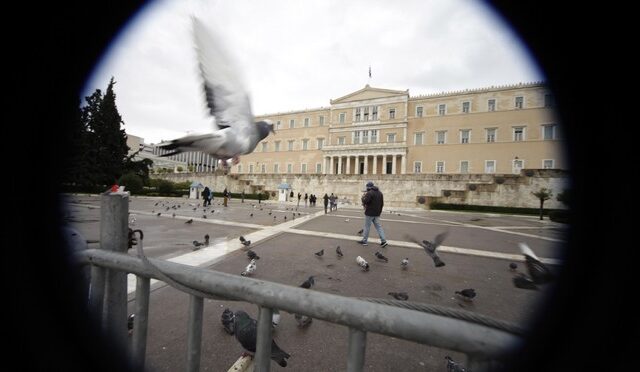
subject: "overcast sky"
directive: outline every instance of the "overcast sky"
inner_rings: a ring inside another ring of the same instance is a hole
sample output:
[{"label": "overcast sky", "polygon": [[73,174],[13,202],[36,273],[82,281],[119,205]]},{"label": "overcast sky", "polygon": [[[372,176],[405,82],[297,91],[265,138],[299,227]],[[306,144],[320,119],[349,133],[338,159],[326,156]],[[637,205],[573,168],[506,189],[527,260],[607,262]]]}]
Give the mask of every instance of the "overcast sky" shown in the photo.
[{"label": "overcast sky", "polygon": [[[98,89],[105,91],[111,76],[115,79],[116,104],[125,124],[125,132],[144,138],[146,143],[157,143],[193,133],[210,131],[212,120],[207,114],[191,33],[190,15],[196,15],[217,32],[237,63],[250,94],[255,115],[329,106],[329,100],[340,97],[369,85],[374,87],[402,90],[408,89],[411,96],[447,91],[544,80],[544,76],[519,39],[495,13],[480,2],[472,0],[331,0],[203,1],[167,0],[150,4],[134,16],[113,42],[87,82],[81,99]],[[369,79],[369,65],[373,75]]]}]

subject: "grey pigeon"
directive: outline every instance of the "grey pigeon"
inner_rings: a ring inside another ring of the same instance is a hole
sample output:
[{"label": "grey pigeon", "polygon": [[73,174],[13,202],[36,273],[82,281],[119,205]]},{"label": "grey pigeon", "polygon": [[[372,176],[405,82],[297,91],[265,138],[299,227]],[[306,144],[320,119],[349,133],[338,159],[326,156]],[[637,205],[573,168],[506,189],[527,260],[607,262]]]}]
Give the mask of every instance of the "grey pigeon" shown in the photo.
[{"label": "grey pigeon", "polygon": [[513,262],[509,264],[509,267],[511,271],[516,271],[517,267],[518,267],[516,263]]},{"label": "grey pigeon", "polygon": [[312,318],[311,317],[299,314],[295,314],[294,317],[295,318],[299,328],[303,328],[306,327],[311,324],[312,320]]},{"label": "grey pigeon", "polygon": [[193,250],[197,250],[201,248],[200,247],[204,245],[204,244],[195,240],[193,242],[194,247]]},{"label": "grey pigeon", "polygon": [[192,17],[193,32],[200,73],[203,80],[203,89],[209,112],[216,120],[211,133],[190,135],[161,144],[160,147],[170,151],[160,156],[168,156],[191,151],[201,151],[222,160],[224,168],[228,166],[225,159],[233,159],[234,164],[238,164],[240,155],[251,153],[259,142],[268,136],[270,132],[275,133],[273,123],[267,120],[255,123],[249,96],[235,68],[239,65],[231,59],[213,33],[197,17]]},{"label": "grey pigeon", "polygon": [[406,234],[407,239],[414,242],[423,247],[425,251],[432,259],[434,263],[435,267],[441,267],[446,265],[441,259],[436,251],[448,234],[447,231],[439,234],[434,238],[433,242],[426,240],[419,241],[411,236]]},{"label": "grey pigeon", "polygon": [[314,277],[312,276],[311,276],[301,284],[300,287],[308,289],[312,287],[315,283]]},{"label": "grey pigeon", "polygon": [[[245,350],[251,353],[256,353],[257,333],[257,321],[253,319],[244,311],[237,311],[235,314],[234,329],[236,338]],[[271,359],[277,362],[280,366],[285,367],[287,366],[287,360],[291,355],[283,351],[272,339],[271,348]]]},{"label": "grey pigeon", "polygon": [[402,270],[407,269],[409,262],[408,258],[404,258],[401,262],[401,268],[404,269]]},{"label": "grey pigeon", "polygon": [[234,325],[235,315],[230,309],[226,308],[225,308],[221,316],[221,322],[225,331],[229,334],[234,334]]},{"label": "grey pigeon", "polygon": [[251,241],[247,240],[242,236],[240,236],[239,239],[244,246],[247,247],[251,244]]},{"label": "grey pigeon", "polygon": [[362,229],[358,231],[357,234],[358,235],[364,234],[363,233],[363,229]]},{"label": "grey pigeon", "polygon": [[460,364],[454,361],[453,360],[450,356],[444,356],[447,361],[447,372],[471,372],[471,370],[465,368]]},{"label": "grey pigeon", "polygon": [[455,291],[455,294],[459,296],[464,300],[467,301],[471,301],[476,297],[476,293],[474,289],[470,288],[466,289],[464,289],[460,291]]},{"label": "grey pigeon", "polygon": [[527,269],[532,280],[537,284],[544,284],[549,282],[553,280],[554,276],[550,270],[546,267],[529,247],[524,243],[518,243],[521,251],[525,257],[525,265]]},{"label": "grey pigeon", "polygon": [[193,219],[189,219],[189,220],[184,223],[186,224],[191,224],[193,221]]},{"label": "grey pigeon", "polygon": [[261,258],[255,253],[255,252],[250,249],[247,252],[247,257],[251,260],[256,260]]},{"label": "grey pigeon", "polygon": [[375,255],[377,259],[382,260],[380,261],[388,262],[388,258],[384,256],[381,252],[377,251],[374,255]]},{"label": "grey pigeon", "polygon": [[408,294],[405,292],[389,292],[388,294],[395,298],[397,300],[404,301],[408,300]]},{"label": "grey pigeon", "polygon": [[338,246],[336,248],[336,253],[340,258],[344,256],[341,250],[341,248],[342,247]]},{"label": "grey pigeon", "polygon": [[324,253],[324,249],[322,249],[322,250],[315,253],[314,254],[318,257],[322,257]]}]

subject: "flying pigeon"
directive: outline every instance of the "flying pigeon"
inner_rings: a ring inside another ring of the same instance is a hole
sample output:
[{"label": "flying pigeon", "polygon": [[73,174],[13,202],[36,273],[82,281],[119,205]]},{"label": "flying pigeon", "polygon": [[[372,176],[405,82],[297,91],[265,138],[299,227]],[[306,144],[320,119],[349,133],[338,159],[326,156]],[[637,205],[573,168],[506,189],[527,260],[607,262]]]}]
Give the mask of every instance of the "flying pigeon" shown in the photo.
[{"label": "flying pigeon", "polygon": [[529,273],[529,275],[536,284],[544,284],[549,282],[553,280],[554,276],[549,269],[545,266],[528,246],[524,243],[518,243],[519,246],[522,253],[525,257],[525,264]]},{"label": "flying pigeon", "polygon": [[314,277],[312,276],[311,276],[301,284],[300,287],[308,289],[312,287],[315,283]]},{"label": "flying pigeon", "polygon": [[401,262],[401,268],[404,269],[402,270],[407,269],[409,262],[408,258],[404,258]]},{"label": "flying pigeon", "polygon": [[193,219],[189,219],[189,220],[184,223],[186,224],[191,224],[193,221]]},{"label": "flying pigeon", "polygon": [[464,300],[468,301],[472,301],[476,296],[476,293],[474,289],[470,288],[466,289],[464,289],[460,291],[455,291],[456,296],[457,295]]},{"label": "flying pigeon", "polygon": [[362,267],[363,271],[369,271],[370,266],[369,265],[366,260],[364,260],[361,256],[357,256],[356,259],[357,264]]},{"label": "flying pigeon", "polygon": [[324,253],[324,249],[323,249],[319,251],[315,253],[314,254],[318,257],[322,257]]},{"label": "flying pigeon", "polygon": [[[256,353],[257,335],[257,321],[253,319],[244,311],[237,311],[235,315],[234,327],[235,331],[235,336],[244,349],[251,353]],[[271,348],[271,359],[277,362],[280,366],[285,367],[287,366],[287,360],[291,355],[283,351],[272,339]]]},{"label": "flying pigeon", "polygon": [[344,256],[339,245],[338,247],[337,245],[336,249],[336,253],[340,258]]},{"label": "flying pigeon", "polygon": [[388,258],[384,256],[381,252],[377,251],[375,254],[376,258],[382,261],[387,262],[388,262]]},{"label": "flying pigeon", "polygon": [[303,328],[307,326],[312,323],[312,319],[311,317],[299,314],[295,314],[294,316],[297,322],[299,328]]},{"label": "flying pigeon", "polygon": [[469,371],[460,364],[454,361],[453,360],[450,356],[444,356],[447,361],[447,372],[467,372]]},{"label": "flying pigeon", "polygon": [[224,330],[229,334],[234,334],[234,325],[235,315],[230,309],[226,308],[225,308],[221,316],[221,320]]},{"label": "flying pigeon", "polygon": [[215,119],[212,132],[207,134],[189,135],[160,145],[163,149],[172,150],[160,156],[168,156],[191,151],[201,151],[222,160],[223,166],[227,167],[227,159],[233,159],[233,164],[238,164],[240,155],[251,153],[259,142],[268,136],[270,132],[275,132],[273,123],[269,120],[254,122],[249,96],[235,68],[238,64],[231,59],[213,33],[198,18],[192,17],[193,33],[200,72],[203,82],[204,93],[209,112]]},{"label": "flying pigeon", "polygon": [[247,276],[251,275],[255,272],[256,268],[256,260],[254,259],[252,259],[245,269],[241,274],[243,276]]},{"label": "flying pigeon", "polygon": [[536,284],[533,280],[522,273],[519,273],[518,275],[513,278],[513,283],[515,287],[523,289],[538,289],[537,285]]},{"label": "flying pigeon", "polygon": [[251,241],[247,240],[242,236],[240,236],[239,239],[244,246],[247,247],[251,244]]},{"label": "flying pigeon", "polygon": [[406,234],[407,239],[412,241],[423,247],[425,251],[432,259],[434,263],[435,267],[441,267],[446,265],[440,258],[436,250],[442,243],[448,234],[447,231],[439,234],[435,237],[433,242],[426,240],[422,240],[421,242],[414,238]]},{"label": "flying pigeon", "polygon": [[389,292],[388,294],[395,298],[397,300],[404,301],[408,300],[408,294],[405,292]]},{"label": "flying pigeon", "polygon": [[250,249],[247,251],[247,255],[250,260],[256,260],[261,258],[255,253],[255,252]]}]

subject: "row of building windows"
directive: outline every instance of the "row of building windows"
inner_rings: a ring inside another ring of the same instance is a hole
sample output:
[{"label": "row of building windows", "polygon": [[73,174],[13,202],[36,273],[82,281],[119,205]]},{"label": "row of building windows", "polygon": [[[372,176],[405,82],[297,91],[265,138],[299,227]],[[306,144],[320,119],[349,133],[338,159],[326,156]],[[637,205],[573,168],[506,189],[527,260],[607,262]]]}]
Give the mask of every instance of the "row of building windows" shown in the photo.
[{"label": "row of building windows", "polygon": [[[357,144],[378,143],[379,130],[360,130],[351,132],[351,144]],[[542,140],[558,140],[557,125],[553,124],[542,125]],[[526,127],[512,127],[512,141],[519,142],[526,140]],[[497,142],[498,138],[498,128],[485,128],[485,135],[484,142],[489,143]],[[471,129],[461,129],[459,133],[458,143],[463,144],[470,144],[472,131]],[[435,131],[435,144],[448,144],[447,130]],[[426,137],[425,132],[415,132],[413,145],[424,145]],[[386,135],[387,143],[394,143],[398,140],[396,133],[389,133]],[[301,139],[301,150],[309,150],[309,139]],[[316,149],[321,150],[324,145],[324,138],[316,138]],[[337,145],[346,145],[346,136],[338,136],[336,141]],[[287,151],[294,151],[295,140],[287,140]],[[274,151],[277,152],[281,151],[281,141],[274,141]],[[265,152],[269,151],[268,142],[262,142],[260,151]]]},{"label": "row of building windows", "polygon": [[[276,163],[268,167],[267,164],[260,164],[259,168],[250,163],[246,169],[250,175],[257,171],[261,173],[266,173],[271,170],[275,173],[280,173],[280,164]],[[484,173],[491,174],[496,173],[497,165],[497,160],[485,160],[483,166]],[[468,173],[472,172],[470,160],[462,160],[458,162],[458,169],[454,170],[460,173]],[[524,169],[525,163],[523,159],[514,159],[512,162],[512,173],[519,174],[522,169]],[[433,171],[436,173],[445,173],[447,169],[445,161],[435,161]],[[555,166],[555,159],[543,159],[541,165],[543,169],[553,169]],[[423,161],[415,161],[413,164],[413,173],[423,173]],[[292,173],[296,170],[293,163],[286,163],[286,173]],[[308,165],[303,163],[299,165],[299,172],[303,174],[308,173]],[[322,163],[315,163],[315,173],[322,174]],[[237,165],[237,173],[243,173],[243,164]]]},{"label": "row of building windows", "polygon": [[[355,108],[353,114],[353,121],[357,123],[362,122],[377,121],[379,118],[378,114],[379,106],[364,106]],[[525,101],[524,96],[516,96],[514,99],[514,109],[525,109]],[[488,99],[486,110],[490,113],[498,110],[496,99]],[[472,113],[472,105],[471,101],[462,101],[461,113]],[[439,104],[436,106],[438,115],[443,116],[449,114],[447,104]],[[544,107],[553,107],[553,97],[549,94],[544,94]],[[424,105],[416,106],[415,117],[423,117],[425,113]],[[338,124],[346,124],[346,112],[341,112],[338,116]],[[395,119],[396,115],[396,108],[388,108],[388,119]],[[311,126],[311,118],[307,117],[303,119],[303,127],[307,128]],[[288,128],[292,129],[296,128],[296,119],[289,119]],[[325,122],[325,116],[321,115],[318,118],[318,126],[324,126]],[[282,120],[276,120],[276,129],[282,129]]]}]

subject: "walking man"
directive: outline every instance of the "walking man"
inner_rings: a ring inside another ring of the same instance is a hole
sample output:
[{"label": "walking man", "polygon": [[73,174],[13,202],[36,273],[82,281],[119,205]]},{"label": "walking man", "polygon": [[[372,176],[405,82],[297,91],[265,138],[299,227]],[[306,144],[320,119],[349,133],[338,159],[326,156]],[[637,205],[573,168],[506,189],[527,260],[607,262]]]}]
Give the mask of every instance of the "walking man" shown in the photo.
[{"label": "walking man", "polygon": [[363,230],[363,238],[358,242],[364,246],[368,245],[367,242],[371,224],[373,224],[381,240],[380,247],[385,248],[388,244],[384,232],[380,223],[380,216],[384,205],[382,192],[370,181],[366,185],[366,192],[361,198],[363,206],[365,210],[365,224]]}]

